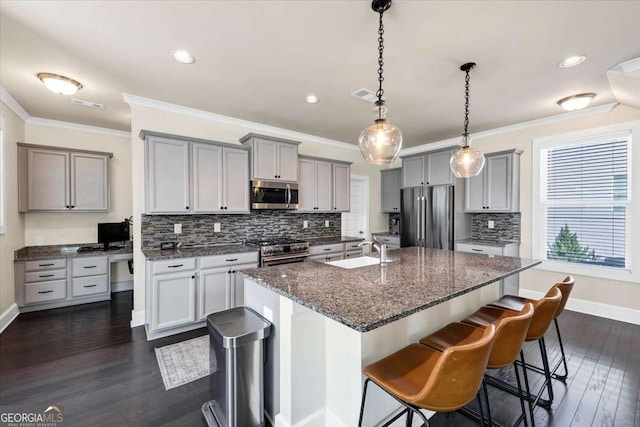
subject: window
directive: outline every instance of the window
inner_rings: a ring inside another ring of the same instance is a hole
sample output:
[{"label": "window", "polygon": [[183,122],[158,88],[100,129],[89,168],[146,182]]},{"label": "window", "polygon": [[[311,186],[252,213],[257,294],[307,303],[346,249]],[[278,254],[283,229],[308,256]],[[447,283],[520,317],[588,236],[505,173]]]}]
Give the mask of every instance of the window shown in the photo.
[{"label": "window", "polygon": [[532,222],[533,226],[533,257],[545,260],[542,268],[564,272],[623,280],[632,280],[632,264],[633,236],[639,233],[632,231],[633,208],[631,195],[632,181],[632,139],[634,135],[633,126],[619,127],[593,130],[534,141],[533,208]]}]

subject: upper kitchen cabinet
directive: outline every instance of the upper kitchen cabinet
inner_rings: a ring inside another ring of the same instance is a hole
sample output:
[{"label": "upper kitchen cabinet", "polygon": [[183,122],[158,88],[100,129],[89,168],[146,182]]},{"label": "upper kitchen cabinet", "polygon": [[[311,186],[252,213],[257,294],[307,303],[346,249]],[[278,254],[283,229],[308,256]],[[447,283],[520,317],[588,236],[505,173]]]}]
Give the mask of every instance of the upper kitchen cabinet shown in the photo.
[{"label": "upper kitchen cabinet", "polygon": [[400,196],[401,190],[402,168],[395,168],[393,169],[381,170],[381,212],[390,213],[400,213]]},{"label": "upper kitchen cabinet", "polygon": [[465,212],[519,212],[519,187],[520,165],[520,150],[509,150],[505,151],[485,154],[485,167],[478,176],[466,179],[465,188]]},{"label": "upper kitchen cabinet", "polygon": [[241,138],[240,142],[251,148],[251,180],[257,180],[298,182],[298,146],[300,142],[250,133]]},{"label": "upper kitchen cabinet", "polygon": [[246,147],[205,140],[145,131],[141,131],[141,136],[145,141],[145,155],[146,177],[145,186],[147,214],[188,214],[225,213],[249,213],[249,153]]},{"label": "upper kitchen cabinet", "polygon": [[60,148],[18,143],[18,155],[19,173],[18,188],[19,198],[18,203],[20,212],[41,211],[109,212],[109,180],[108,161],[113,155],[109,153]]},{"label": "upper kitchen cabinet", "polygon": [[299,205],[298,212],[341,212],[350,210],[350,163],[326,159],[303,156],[299,156],[299,181],[298,185],[299,193]]},{"label": "upper kitchen cabinet", "polygon": [[422,186],[451,185],[455,185],[455,178],[450,169],[449,162],[450,158],[454,151],[451,147],[446,149],[439,150],[408,157],[402,159],[402,188]]}]

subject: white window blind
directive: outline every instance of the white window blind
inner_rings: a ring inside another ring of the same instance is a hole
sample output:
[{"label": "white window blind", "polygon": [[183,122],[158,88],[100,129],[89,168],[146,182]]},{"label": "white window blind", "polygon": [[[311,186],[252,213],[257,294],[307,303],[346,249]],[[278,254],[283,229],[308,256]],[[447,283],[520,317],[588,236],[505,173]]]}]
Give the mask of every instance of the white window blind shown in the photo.
[{"label": "white window blind", "polygon": [[626,133],[583,142],[565,142],[552,147],[542,149],[540,154],[541,180],[540,194],[546,246],[546,259],[558,261],[624,269],[628,269],[630,258],[628,237],[630,193],[630,134]]}]

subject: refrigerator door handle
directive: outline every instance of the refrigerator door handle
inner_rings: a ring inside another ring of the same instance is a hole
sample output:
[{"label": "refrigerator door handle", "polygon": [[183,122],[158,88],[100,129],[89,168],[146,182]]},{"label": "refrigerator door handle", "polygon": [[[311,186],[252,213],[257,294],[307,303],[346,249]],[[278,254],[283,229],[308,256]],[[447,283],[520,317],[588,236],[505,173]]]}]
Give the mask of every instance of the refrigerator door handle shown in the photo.
[{"label": "refrigerator door handle", "polygon": [[427,234],[428,230],[427,228],[429,224],[428,225],[427,210],[427,198],[423,196],[422,198],[421,205],[423,216],[422,223],[423,221],[422,230],[422,236],[423,246],[427,248]]},{"label": "refrigerator door handle", "polygon": [[419,195],[416,199],[417,214],[416,229],[416,246],[421,246],[421,227],[422,213],[420,200],[420,196]]}]

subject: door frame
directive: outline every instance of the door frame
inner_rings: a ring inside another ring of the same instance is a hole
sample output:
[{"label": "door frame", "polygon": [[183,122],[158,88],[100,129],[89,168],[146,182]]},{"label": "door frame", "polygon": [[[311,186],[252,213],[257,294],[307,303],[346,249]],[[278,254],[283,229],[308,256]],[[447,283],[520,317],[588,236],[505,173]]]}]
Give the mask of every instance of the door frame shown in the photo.
[{"label": "door frame", "polygon": [[[369,176],[352,174],[350,176],[350,187],[353,180],[362,181],[364,190],[363,199],[363,206],[364,208],[362,213],[363,229],[364,234],[362,235],[363,239],[370,239],[369,230],[369,213],[370,209],[369,200],[370,184],[370,180]],[[346,234],[344,217],[345,213],[342,213],[341,222],[341,230],[342,236]],[[350,198],[352,193],[352,188],[350,188]]]}]

